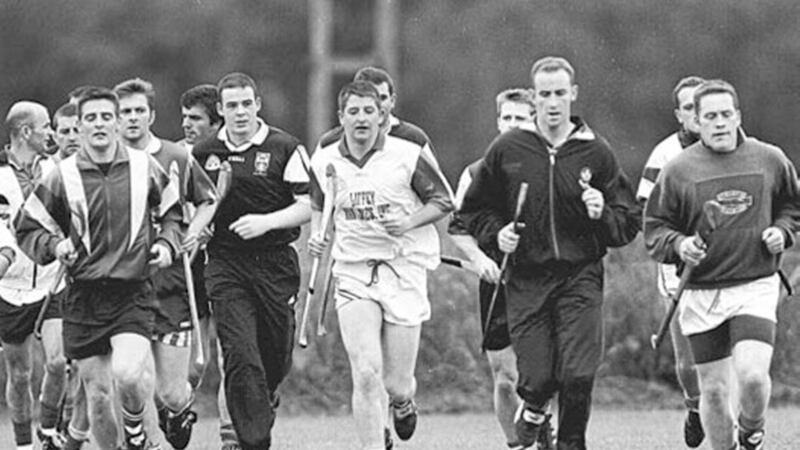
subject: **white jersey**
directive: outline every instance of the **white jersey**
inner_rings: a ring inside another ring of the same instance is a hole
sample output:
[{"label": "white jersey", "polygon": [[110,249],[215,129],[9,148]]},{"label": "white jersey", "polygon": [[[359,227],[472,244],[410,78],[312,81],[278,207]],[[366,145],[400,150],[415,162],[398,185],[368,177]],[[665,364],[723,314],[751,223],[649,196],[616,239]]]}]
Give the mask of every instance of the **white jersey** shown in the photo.
[{"label": "white jersey", "polygon": [[359,161],[350,154],[343,138],[321,143],[311,158],[311,193],[312,209],[320,211],[323,207],[327,165],[331,164],[335,170],[335,186],[333,222],[335,229],[332,256],[336,261],[353,262],[402,258],[432,270],[438,265],[440,257],[440,244],[438,234],[433,223],[413,229],[400,236],[391,236],[379,222],[382,218],[413,213],[430,202],[446,212],[453,210],[450,191],[431,152],[426,147],[405,139],[382,134],[375,146]]},{"label": "white jersey", "polygon": [[[10,249],[14,255],[14,260],[5,274],[0,280],[0,299],[15,306],[20,306],[37,302],[44,298],[57,273],[59,262],[55,261],[45,266],[38,265],[25,254],[18,246],[12,222],[25,201],[27,191],[32,190],[32,185],[24,187],[17,175],[17,169],[12,166],[12,161],[0,166],[0,198],[4,199],[3,204],[4,211],[0,220],[0,248]],[[39,165],[40,176],[36,180],[40,180],[55,168],[55,164],[50,158],[40,158],[33,163]],[[35,180],[26,180],[27,185]],[[58,289],[64,288],[63,282]]]},{"label": "white jersey", "polygon": [[[683,151],[683,147],[681,143],[677,132],[667,137],[655,146],[646,163],[637,191],[637,198],[641,200],[648,200],[660,172],[666,164]],[[669,296],[674,294],[677,288],[679,281],[675,265],[658,263],[657,276],[657,283],[659,291],[663,296]]]}]

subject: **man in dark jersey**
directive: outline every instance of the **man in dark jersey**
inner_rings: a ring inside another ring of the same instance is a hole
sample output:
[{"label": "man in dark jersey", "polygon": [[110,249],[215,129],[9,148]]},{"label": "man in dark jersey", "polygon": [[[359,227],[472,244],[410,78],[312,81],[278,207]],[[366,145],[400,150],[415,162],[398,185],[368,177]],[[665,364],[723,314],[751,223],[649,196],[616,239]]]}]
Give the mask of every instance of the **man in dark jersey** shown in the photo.
[{"label": "man in dark jersey", "polygon": [[[470,233],[480,241],[490,243],[503,253],[515,253],[511,259],[505,288],[512,347],[516,353],[519,376],[517,392],[524,401],[517,412],[515,423],[519,444],[532,446],[547,418],[545,407],[555,393],[559,392],[558,450],[581,450],[586,448],[585,435],[589,417],[594,377],[602,356],[603,257],[609,247],[622,246],[632,241],[640,229],[641,217],[629,181],[619,166],[608,143],[579,118],[571,116],[571,107],[577,96],[574,70],[567,60],[557,57],[547,57],[536,61],[531,70],[536,111],[536,130],[518,128],[500,135],[490,146],[463,200],[460,212]],[[520,217],[525,226],[516,230],[512,220],[522,182],[529,186]]]},{"label": "man in dark jersey", "polygon": [[[738,96],[733,86],[723,80],[712,80],[702,84],[694,93],[695,110],[701,140],[687,148],[664,167],[646,205],[644,231],[647,250],[659,263],[680,264],[681,272],[693,267],[679,305],[678,319],[683,333],[688,336],[700,379],[700,413],[711,447],[716,450],[740,449],[757,450],[765,448],[765,416],[771,392],[770,366],[774,347],[780,284],[777,272],[783,250],[793,245],[800,218],[800,188],[795,167],[780,148],[747,136],[742,131]],[[738,413],[738,427],[735,422],[734,411]],[[732,408],[731,399],[738,400]]]},{"label": "man in dark jersey", "polygon": [[241,447],[246,450],[270,448],[271,429],[275,419],[276,390],[290,369],[295,325],[294,312],[291,302],[299,290],[300,273],[297,254],[291,243],[299,237],[301,225],[310,219],[308,155],[298,139],[260,119],[261,99],[254,81],[243,73],[231,73],[222,78],[217,86],[220,98],[218,109],[225,122],[215,138],[196,145],[193,154],[215,181],[222,169],[231,170],[231,188],[219,205],[214,221],[214,233],[207,247],[209,258],[206,274],[207,292],[212,301],[224,358],[225,388],[230,413]]}]

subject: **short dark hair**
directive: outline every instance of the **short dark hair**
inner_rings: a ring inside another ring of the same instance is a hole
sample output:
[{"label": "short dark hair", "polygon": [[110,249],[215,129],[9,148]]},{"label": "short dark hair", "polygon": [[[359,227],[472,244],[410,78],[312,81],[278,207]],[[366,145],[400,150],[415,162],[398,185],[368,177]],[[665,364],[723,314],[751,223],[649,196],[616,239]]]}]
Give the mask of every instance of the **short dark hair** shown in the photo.
[{"label": "short dark hair", "polygon": [[223,90],[229,88],[244,88],[249,87],[253,89],[256,98],[260,97],[255,81],[249,76],[240,72],[233,72],[222,77],[217,85],[217,92],[220,99],[221,100]]},{"label": "short dark hair", "polygon": [[117,94],[118,98],[122,98],[137,94],[142,94],[146,97],[148,105],[151,111],[155,110],[155,92],[153,84],[140,78],[134,78],[132,79],[126,80],[118,84],[114,88],[114,92]]},{"label": "short dark hair", "polygon": [[694,93],[693,99],[696,113],[699,115],[700,107],[700,102],[703,97],[714,94],[730,94],[733,100],[734,106],[738,111],[739,107],[739,102],[738,95],[734,87],[726,81],[721,79],[714,79],[712,80],[708,80],[701,84]]},{"label": "short dark hair", "polygon": [[98,100],[106,100],[111,102],[114,106],[115,115],[119,116],[119,99],[115,92],[110,89],[103,87],[88,86],[79,98],[77,106],[78,112],[78,117],[81,118],[83,106],[89,101]]},{"label": "short dark hair", "polygon": [[358,70],[354,76],[353,81],[365,81],[377,86],[382,83],[387,83],[390,95],[395,95],[395,85],[389,73],[384,69],[373,66],[367,66]]},{"label": "short dark hair", "polygon": [[192,87],[183,93],[180,98],[180,103],[182,107],[188,109],[198,105],[204,109],[210,120],[211,124],[221,123],[222,119],[217,110],[216,105],[219,101],[219,94],[216,86],[209,84],[203,84]]},{"label": "short dark hair", "polygon": [[567,72],[570,78],[570,84],[575,84],[575,71],[573,67],[569,62],[569,61],[562,57],[552,56],[548,56],[538,59],[532,66],[530,73],[531,82],[535,89],[534,79],[536,74],[540,72],[555,72],[559,70],[563,70]]},{"label": "short dark hair", "polygon": [[339,112],[342,112],[348,100],[351,96],[356,96],[373,98],[378,106],[380,105],[379,93],[373,84],[367,81],[353,81],[343,86],[340,90],[337,97],[338,99],[338,106]]},{"label": "short dark hair", "polygon": [[678,81],[674,88],[672,92],[673,101],[676,109],[680,108],[678,96],[681,90],[688,88],[694,87],[700,85],[706,81],[701,77],[692,75],[685,77]]},{"label": "short dark hair", "polygon": [[77,117],[78,113],[77,106],[73,103],[65,103],[56,110],[53,117],[53,124],[55,128],[57,128],[58,120],[63,117]]},{"label": "short dark hair", "polygon": [[526,104],[530,106],[532,111],[535,109],[532,92],[528,89],[518,88],[510,88],[512,89],[507,89],[499,93],[496,97],[496,105],[497,113],[500,114],[502,104],[509,102]]}]

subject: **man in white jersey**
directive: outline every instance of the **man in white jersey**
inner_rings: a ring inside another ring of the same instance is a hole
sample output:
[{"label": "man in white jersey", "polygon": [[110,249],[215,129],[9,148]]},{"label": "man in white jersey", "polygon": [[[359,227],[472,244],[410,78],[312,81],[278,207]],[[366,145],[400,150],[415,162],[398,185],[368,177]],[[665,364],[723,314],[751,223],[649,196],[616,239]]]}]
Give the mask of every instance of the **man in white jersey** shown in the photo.
[{"label": "man in white jersey", "polygon": [[335,299],[343,341],[350,361],[353,381],[353,412],[362,449],[391,449],[391,440],[387,439],[386,412],[383,401],[388,392],[394,413],[394,429],[400,439],[409,440],[416,427],[417,409],[413,399],[416,388],[414,373],[422,323],[431,316],[426,287],[427,270],[435,269],[439,261],[439,239],[433,224],[453,209],[450,194],[432,154],[421,144],[379,132],[387,112],[381,108],[378,91],[369,82],[353,82],[343,87],[338,96],[339,118],[344,132],[341,138],[321,143],[311,162],[312,223],[309,250],[313,256],[321,256],[329,242],[318,238],[326,179],[329,164],[335,171],[333,183],[336,187],[333,221],[335,230],[332,252],[336,282]]},{"label": "man in white jersey", "polygon": [[[675,106],[674,114],[681,128],[656,145],[646,163],[637,192],[637,199],[643,203],[648,199],[661,169],[684,149],[698,140],[699,126],[695,118],[694,93],[704,80],[696,76],[689,76],[680,80],[673,90],[673,98]],[[688,339],[683,334],[678,320],[672,320],[670,329],[673,345],[676,375],[683,392],[688,413],[684,423],[684,441],[689,448],[696,448],[701,444],[705,436],[699,413],[700,388],[697,372]],[[675,265],[658,263],[657,268],[657,283],[659,292],[665,303],[669,305],[679,283]]]},{"label": "man in white jersey", "polygon": [[[0,201],[4,209],[0,226],[0,270],[0,295],[0,341],[3,347],[8,384],[6,391],[17,449],[33,449],[31,427],[32,400],[31,387],[35,322],[49,288],[56,276],[59,264],[38,265],[21,252],[13,235],[13,227],[10,223],[37,182],[55,166],[44,152],[52,136],[49,113],[43,105],[27,101],[16,102],[9,110],[5,122],[11,141],[9,147],[0,153]],[[45,372],[41,393],[39,437],[45,450],[60,448],[61,439],[56,430],[59,401],[64,388],[65,364],[61,334],[62,327],[61,304],[52,300],[45,312],[42,327],[42,341],[45,357]]]}]

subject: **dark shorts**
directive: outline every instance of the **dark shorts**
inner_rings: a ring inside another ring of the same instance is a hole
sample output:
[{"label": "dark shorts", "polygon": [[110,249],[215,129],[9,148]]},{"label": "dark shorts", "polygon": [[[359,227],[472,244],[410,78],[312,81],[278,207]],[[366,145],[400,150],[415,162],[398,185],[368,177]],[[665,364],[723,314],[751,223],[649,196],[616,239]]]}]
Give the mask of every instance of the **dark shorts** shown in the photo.
[{"label": "dark shorts", "polygon": [[65,357],[73,360],[108,354],[111,349],[111,337],[123,333],[131,333],[138,334],[150,339],[153,333],[155,317],[155,301],[151,282],[147,280],[120,280],[105,279],[89,281],[76,281],[70,286],[70,290],[64,303],[64,322],[63,329]]},{"label": "dark shorts", "polygon": [[735,316],[709,331],[688,336],[694,358],[696,364],[708,363],[731,356],[733,347],[738,342],[745,340],[754,340],[764,342],[774,347],[776,331],[776,324],[768,319],[747,315]]},{"label": "dark shorts", "polygon": [[[33,303],[20,306],[16,306],[9,303],[4,300],[0,299],[0,341],[12,344],[19,344],[25,341],[28,336],[34,332],[35,322],[40,310],[43,305],[43,300]],[[58,294],[56,294],[45,312],[44,320],[55,319],[61,318],[61,303],[64,289]]]},{"label": "dark shorts", "polygon": [[481,281],[479,287],[479,294],[481,329],[482,333],[485,329],[487,334],[483,337],[486,349],[492,351],[501,350],[510,346],[511,341],[508,329],[508,321],[506,312],[505,289],[500,289],[493,308],[490,323],[487,331],[486,323],[488,311],[495,285]]},{"label": "dark shorts", "polygon": [[175,264],[168,268],[160,270],[153,275],[152,280],[155,296],[156,310],[155,327],[154,331],[156,336],[160,336],[192,329],[190,308],[189,307],[185,276],[180,258]]}]

